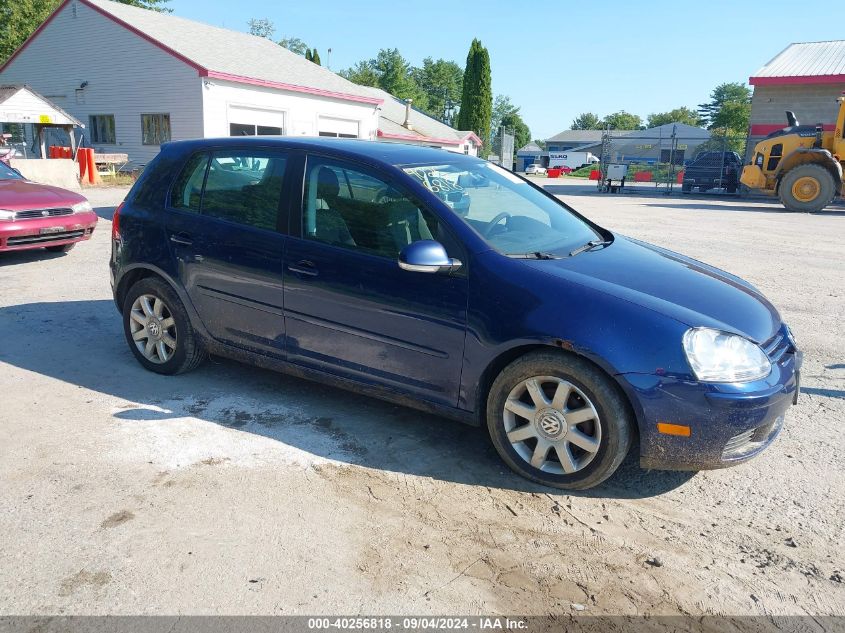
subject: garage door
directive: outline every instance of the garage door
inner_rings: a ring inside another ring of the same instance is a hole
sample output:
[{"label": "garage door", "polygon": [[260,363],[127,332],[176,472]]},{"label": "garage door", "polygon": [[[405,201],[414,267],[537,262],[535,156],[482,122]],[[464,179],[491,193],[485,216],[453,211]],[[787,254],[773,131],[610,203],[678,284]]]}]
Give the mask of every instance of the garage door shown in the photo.
[{"label": "garage door", "polygon": [[358,121],[329,117],[318,117],[318,132],[320,136],[348,138],[358,138],[359,134],[359,125]]},{"label": "garage door", "polygon": [[241,106],[229,106],[229,116],[230,136],[278,135],[283,135],[285,128],[285,119],[284,112],[272,110]]}]

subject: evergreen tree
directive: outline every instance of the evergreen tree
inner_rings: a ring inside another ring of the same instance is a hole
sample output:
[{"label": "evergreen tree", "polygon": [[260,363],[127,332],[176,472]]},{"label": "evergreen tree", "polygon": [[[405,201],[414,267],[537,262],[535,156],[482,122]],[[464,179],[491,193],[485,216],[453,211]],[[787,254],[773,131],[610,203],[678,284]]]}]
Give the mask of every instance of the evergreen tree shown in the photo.
[{"label": "evergreen tree", "polygon": [[321,65],[321,62],[319,54],[316,48],[314,48],[313,50],[312,48],[311,61],[317,65]]},{"label": "evergreen tree", "polygon": [[474,39],[468,53],[464,78],[460,112],[457,119],[456,128],[463,130],[472,130],[482,139],[490,139],[490,132],[493,102],[490,61],[488,52],[478,39]]},{"label": "evergreen tree", "polygon": [[309,61],[313,61],[313,56],[311,50],[312,49],[306,49],[305,54],[305,59]]}]

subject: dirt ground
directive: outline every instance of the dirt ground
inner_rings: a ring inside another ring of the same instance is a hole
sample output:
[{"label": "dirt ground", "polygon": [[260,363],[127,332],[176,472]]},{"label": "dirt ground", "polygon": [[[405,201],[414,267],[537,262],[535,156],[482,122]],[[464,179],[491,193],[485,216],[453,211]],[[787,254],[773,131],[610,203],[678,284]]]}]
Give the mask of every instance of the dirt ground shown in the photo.
[{"label": "dirt ground", "polygon": [[554,184],[554,192],[608,228],[692,255],[752,281],[779,307],[805,352],[804,392],[778,441],[758,459],[733,469],[692,474],[641,471],[632,459],[604,486],[588,493],[564,494],[529,484],[506,471],[479,430],[316,384],[218,359],[175,379],[144,372],[128,351],[110,294],[107,268],[111,211],[126,190],[92,191],[89,195],[103,218],[93,239],[64,256],[35,252],[0,257],[0,614],[836,614],[845,614],[845,290],[845,207],[814,215],[790,214],[767,202],[675,196],[595,196],[580,186]]}]

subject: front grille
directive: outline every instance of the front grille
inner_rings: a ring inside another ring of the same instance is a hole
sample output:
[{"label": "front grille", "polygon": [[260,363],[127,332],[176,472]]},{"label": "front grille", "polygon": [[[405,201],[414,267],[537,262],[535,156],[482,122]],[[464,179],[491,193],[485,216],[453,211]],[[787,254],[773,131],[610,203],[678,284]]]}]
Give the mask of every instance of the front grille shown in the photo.
[{"label": "front grille", "polygon": [[80,238],[86,234],[86,230],[81,230],[69,231],[57,233],[53,233],[41,235],[31,235],[10,237],[7,241],[7,246],[12,246],[28,244],[45,243]]},{"label": "front grille", "polygon": [[35,219],[47,217],[65,216],[73,214],[73,209],[69,208],[51,208],[49,209],[40,209],[17,211],[15,215],[15,219]]}]

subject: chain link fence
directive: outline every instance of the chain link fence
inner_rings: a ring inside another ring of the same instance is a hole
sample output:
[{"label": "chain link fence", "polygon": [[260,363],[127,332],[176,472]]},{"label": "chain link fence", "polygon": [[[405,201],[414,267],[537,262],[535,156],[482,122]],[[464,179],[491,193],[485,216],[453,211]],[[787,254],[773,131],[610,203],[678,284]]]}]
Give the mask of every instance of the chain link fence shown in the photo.
[{"label": "chain link fence", "polygon": [[581,170],[590,172],[575,175],[586,175],[595,180],[600,191],[638,190],[645,188],[661,190],[667,193],[677,190],[687,193],[695,191],[714,193],[737,193],[748,138],[702,130],[682,135],[672,128],[664,134],[653,131],[605,131],[598,151],[600,162],[598,166]]}]

